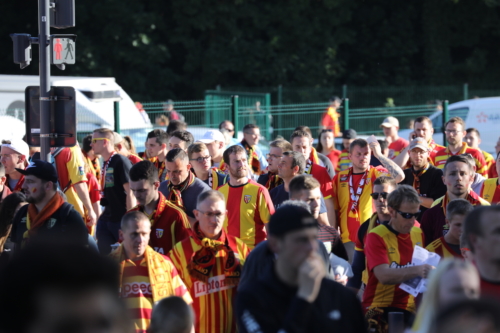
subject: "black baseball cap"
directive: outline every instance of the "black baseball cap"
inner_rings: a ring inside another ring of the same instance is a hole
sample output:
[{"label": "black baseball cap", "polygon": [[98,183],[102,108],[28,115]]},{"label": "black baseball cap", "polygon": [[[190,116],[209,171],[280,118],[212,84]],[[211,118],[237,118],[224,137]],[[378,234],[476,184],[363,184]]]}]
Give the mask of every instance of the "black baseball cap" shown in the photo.
[{"label": "black baseball cap", "polygon": [[32,160],[25,170],[16,168],[15,170],[24,175],[32,175],[38,178],[46,181],[50,181],[54,183],[58,181],[57,173],[55,167],[51,163],[40,160]]},{"label": "black baseball cap", "polygon": [[357,138],[357,134],[355,130],[353,129],[348,129],[343,131],[342,136],[343,139],[355,139]]},{"label": "black baseball cap", "polygon": [[282,208],[278,208],[274,214],[271,217],[268,228],[270,234],[274,236],[283,236],[289,232],[306,228],[314,227],[318,228],[318,223],[310,213],[305,208],[297,206],[285,206]]}]

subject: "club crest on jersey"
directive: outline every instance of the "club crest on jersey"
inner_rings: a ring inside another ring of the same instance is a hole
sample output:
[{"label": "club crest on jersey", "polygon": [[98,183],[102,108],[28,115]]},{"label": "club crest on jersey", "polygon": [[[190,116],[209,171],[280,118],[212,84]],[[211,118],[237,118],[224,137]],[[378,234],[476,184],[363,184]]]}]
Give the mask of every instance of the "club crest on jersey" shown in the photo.
[{"label": "club crest on jersey", "polygon": [[252,196],[250,195],[244,195],[244,202],[248,204],[251,200]]},{"label": "club crest on jersey", "polygon": [[162,229],[156,229],[156,237],[158,238],[162,238],[164,230]]},{"label": "club crest on jersey", "polygon": [[50,218],[47,222],[46,228],[47,227],[49,229],[51,229],[53,226],[54,228],[54,226],[57,221],[55,218]]},{"label": "club crest on jersey", "polygon": [[341,176],[340,181],[342,182],[346,182],[348,179],[348,175],[344,175],[346,176]]}]

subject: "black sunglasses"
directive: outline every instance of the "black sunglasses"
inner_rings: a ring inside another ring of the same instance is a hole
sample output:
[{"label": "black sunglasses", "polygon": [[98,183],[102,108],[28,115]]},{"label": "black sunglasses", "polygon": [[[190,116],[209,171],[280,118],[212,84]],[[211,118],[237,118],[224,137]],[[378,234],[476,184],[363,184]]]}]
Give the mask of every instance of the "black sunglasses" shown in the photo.
[{"label": "black sunglasses", "polygon": [[388,198],[387,197],[389,193],[385,192],[379,192],[381,193],[375,192],[370,194],[371,196],[374,200],[378,200],[380,195],[384,200]]},{"label": "black sunglasses", "polygon": [[416,218],[420,213],[420,211],[419,211],[415,213],[407,213],[399,211],[396,212],[399,213],[403,218],[408,219],[412,219],[410,218],[414,217]]}]

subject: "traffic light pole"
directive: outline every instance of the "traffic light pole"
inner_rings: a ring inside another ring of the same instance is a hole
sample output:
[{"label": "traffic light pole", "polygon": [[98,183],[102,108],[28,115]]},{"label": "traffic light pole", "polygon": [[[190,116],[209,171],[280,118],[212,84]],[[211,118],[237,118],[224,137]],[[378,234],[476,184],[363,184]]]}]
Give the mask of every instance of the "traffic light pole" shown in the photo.
[{"label": "traffic light pole", "polygon": [[50,139],[49,135],[50,129],[50,61],[50,15],[49,0],[38,0],[39,8],[39,45],[40,55],[39,59],[40,89],[40,136],[41,158],[44,161],[51,161],[50,154]]}]

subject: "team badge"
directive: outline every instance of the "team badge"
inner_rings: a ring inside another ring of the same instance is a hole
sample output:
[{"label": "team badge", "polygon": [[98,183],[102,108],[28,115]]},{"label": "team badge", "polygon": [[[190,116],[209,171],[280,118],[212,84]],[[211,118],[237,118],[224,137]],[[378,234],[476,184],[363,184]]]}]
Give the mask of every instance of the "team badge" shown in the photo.
[{"label": "team badge", "polygon": [[162,229],[156,229],[156,237],[158,238],[162,238],[164,230]]},{"label": "team badge", "polygon": [[341,176],[340,179],[341,182],[346,182],[348,179],[348,175],[344,175],[346,176]]},{"label": "team badge", "polygon": [[250,195],[244,195],[244,202],[248,204],[251,200],[252,196]]},{"label": "team badge", "polygon": [[54,226],[57,221],[56,219],[52,218],[50,218],[47,222],[47,228],[50,229],[53,227],[54,227]]},{"label": "team badge", "polygon": [[78,166],[78,171],[80,176],[81,174],[81,176],[84,175],[84,171],[82,166]]}]

